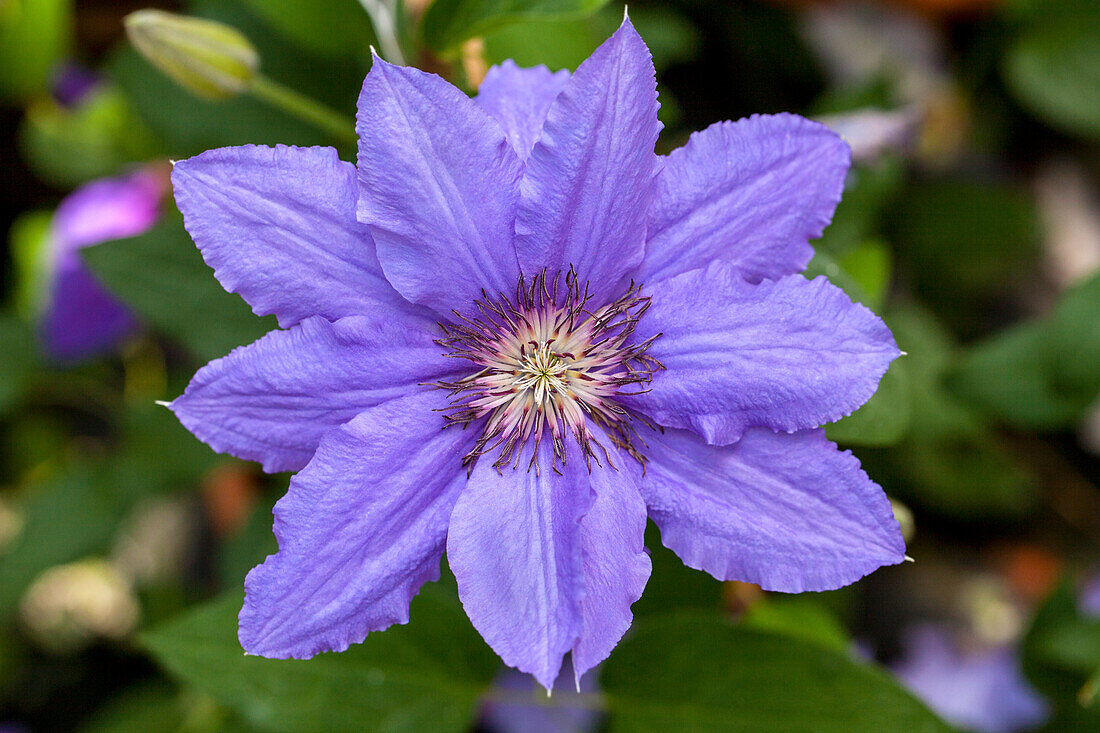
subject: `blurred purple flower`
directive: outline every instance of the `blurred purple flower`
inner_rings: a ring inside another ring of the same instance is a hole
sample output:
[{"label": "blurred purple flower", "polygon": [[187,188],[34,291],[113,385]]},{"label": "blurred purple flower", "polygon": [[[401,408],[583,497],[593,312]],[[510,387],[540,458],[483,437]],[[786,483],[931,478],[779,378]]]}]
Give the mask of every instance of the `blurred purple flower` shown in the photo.
[{"label": "blurred purple flower", "polygon": [[51,92],[53,97],[58,104],[67,108],[73,108],[79,106],[102,81],[100,75],[73,62],[64,62],[55,70]]},{"label": "blurred purple flower", "polygon": [[788,114],[716,124],[664,159],[653,154],[658,131],[655,75],[648,49],[628,21],[573,74],[505,64],[490,71],[475,101],[437,76],[376,60],[359,96],[359,170],[328,149],[250,146],[215,150],[176,165],[172,181],[188,230],[222,284],[285,327],[202,368],[171,408],[185,426],[215,449],[261,462],[267,471],[300,470],[274,512],[280,551],[248,575],[239,636],[246,651],[264,656],[300,658],[358,643],[371,631],[407,621],[409,601],[423,583],[437,578],[444,547],[468,617],[502,659],[549,686],[570,651],[578,678],[607,656],[627,629],[651,569],[642,539],[648,514],[661,528],[663,541],[693,568],[787,592],[836,588],[903,558],[903,542],[888,501],[850,453],[838,451],[817,426],[850,413],[869,398],[898,350],[886,325],[825,280],[799,277],[839,199],[849,160],[847,145],[821,125]]},{"label": "blurred purple flower", "polygon": [[586,675],[580,682],[580,691],[576,686],[571,662],[567,658],[552,688],[553,696],[549,698],[531,676],[506,668],[497,678],[490,690],[490,701],[485,704],[483,711],[483,721],[487,729],[496,733],[585,733],[596,729],[601,715],[591,704],[586,704],[586,697],[590,699],[598,689],[594,674]]},{"label": "blurred purple flower", "polygon": [[1078,600],[1079,609],[1082,615],[1094,618],[1100,618],[1100,572],[1091,576],[1086,582],[1082,590]]},{"label": "blurred purple flower", "polygon": [[1047,705],[1039,695],[1028,686],[1012,648],[1000,648],[963,654],[956,648],[947,632],[934,626],[922,626],[912,631],[907,639],[905,659],[894,666],[895,673],[910,690],[949,723],[983,733],[1011,733],[1036,726],[1044,722],[1048,714]]},{"label": "blurred purple flower", "polygon": [[82,262],[78,250],[108,241],[141,234],[153,225],[159,216],[160,201],[166,186],[164,175],[151,169],[145,169],[120,177],[95,181],[80,187],[62,201],[53,217],[46,254],[49,290],[40,326],[43,344],[49,356],[61,360],[77,360],[110,350],[131,333],[136,324],[135,319],[124,306],[107,293]]}]

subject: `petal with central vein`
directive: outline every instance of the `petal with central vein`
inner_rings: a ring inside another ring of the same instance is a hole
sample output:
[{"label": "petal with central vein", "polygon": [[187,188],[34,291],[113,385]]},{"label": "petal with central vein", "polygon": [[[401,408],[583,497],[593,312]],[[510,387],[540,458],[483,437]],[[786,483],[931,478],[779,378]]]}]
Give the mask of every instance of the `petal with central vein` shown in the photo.
[{"label": "petal with central vein", "polygon": [[767,590],[786,592],[823,591],[847,585],[880,567],[900,563],[904,557],[904,543],[886,495],[863,471],[852,453],[838,450],[819,429],[786,434],[755,427],[732,446],[711,446],[688,431],[672,430],[647,435],[649,464],[640,485],[650,514],[660,529],[662,541],[690,567],[706,571],[718,579],[758,583]]},{"label": "petal with central vein", "polygon": [[280,550],[248,574],[239,630],[240,642],[249,653],[274,658],[306,658],[325,650],[341,651],[363,640],[368,633],[408,621],[408,604],[424,582],[437,580],[451,509],[467,477],[460,463],[474,436],[469,432],[441,429],[445,422],[437,410],[447,404],[444,393],[424,390],[369,409],[326,435],[309,465],[292,479],[288,493],[275,505],[275,530]]},{"label": "petal with central vein", "polygon": [[713,444],[732,444],[748,427],[759,426],[788,431],[817,427],[851,413],[873,395],[890,362],[900,354],[888,328],[877,316],[822,277],[809,281],[798,275],[751,284],[730,264],[716,264],[659,282],[653,290],[652,305],[640,321],[634,338],[643,340],[660,334],[649,352],[666,367],[655,374],[648,392],[623,399],[664,426],[692,429]]},{"label": "petal with central vein", "polygon": [[446,315],[480,298],[483,289],[492,295],[513,292],[520,274],[514,244],[514,224],[522,163],[498,124],[466,95],[440,77],[411,68],[394,66],[376,58],[359,97],[357,128],[360,137],[358,161],[360,189],[357,217],[372,231],[383,270],[394,287],[408,299]]},{"label": "petal with central vein", "polygon": [[593,306],[602,305],[619,293],[619,282],[642,261],[647,213],[659,164],[654,149],[659,129],[655,74],[650,53],[628,20],[623,25],[578,68],[550,108],[540,136],[527,161],[516,220],[516,247],[524,274],[565,271],[572,266],[593,297]]},{"label": "petal with central vein", "polygon": [[587,472],[583,461],[572,460],[560,466],[561,476],[549,469],[552,451],[546,439],[538,446],[540,467],[527,469],[535,447],[528,442],[520,452],[518,468],[507,466],[498,472],[486,456],[477,463],[452,515],[447,543],[448,562],[458,582],[459,595],[473,625],[505,663],[533,675],[548,690],[557,676],[564,654],[573,647],[582,626],[580,600],[583,593],[582,558],[579,523],[590,502]]},{"label": "petal with central vein", "polygon": [[309,462],[323,434],[371,407],[425,388],[417,385],[437,380],[455,368],[453,361],[443,358],[434,342],[431,322],[375,316],[354,316],[331,323],[321,318],[310,318],[286,331],[273,331],[257,341],[207,365],[195,375],[184,393],[169,406],[186,428],[217,451],[260,462],[267,472],[299,470]]},{"label": "petal with central vein", "polygon": [[212,150],[174,165],[172,175],[175,197],[191,236],[226,291],[240,293],[258,315],[275,314],[284,328],[316,314],[332,320],[346,316],[370,313],[380,308],[412,311],[416,309],[395,291],[383,275],[368,228],[356,221],[357,180],[354,166],[339,160],[335,149],[250,145]]}]

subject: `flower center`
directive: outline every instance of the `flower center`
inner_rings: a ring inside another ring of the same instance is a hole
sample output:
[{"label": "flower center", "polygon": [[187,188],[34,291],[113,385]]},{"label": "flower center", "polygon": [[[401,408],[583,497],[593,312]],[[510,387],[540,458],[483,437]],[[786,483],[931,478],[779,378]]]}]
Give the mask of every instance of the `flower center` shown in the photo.
[{"label": "flower center", "polygon": [[565,432],[573,433],[590,469],[593,458],[600,465],[600,454],[613,466],[608,452],[590,428],[597,425],[597,432],[644,464],[633,422],[650,423],[619,402],[618,397],[640,393],[623,391],[626,386],[647,384],[663,366],[647,352],[657,336],[635,344],[632,339],[638,320],[649,307],[649,298],[641,296],[633,282],[621,298],[593,311],[587,307],[591,298],[571,268],[564,277],[540,275],[528,280],[521,276],[514,296],[484,297],[474,303],[476,313],[465,314],[455,311],[456,323],[440,324],[444,337],[435,342],[448,350],[447,356],[471,361],[479,369],[458,380],[435,383],[451,393],[452,401],[444,416],[450,425],[465,425],[485,419],[481,437],[462,461],[470,470],[481,455],[499,449],[494,466],[518,465],[520,448],[527,440],[538,442],[548,433],[553,444],[554,461],[565,461]]}]

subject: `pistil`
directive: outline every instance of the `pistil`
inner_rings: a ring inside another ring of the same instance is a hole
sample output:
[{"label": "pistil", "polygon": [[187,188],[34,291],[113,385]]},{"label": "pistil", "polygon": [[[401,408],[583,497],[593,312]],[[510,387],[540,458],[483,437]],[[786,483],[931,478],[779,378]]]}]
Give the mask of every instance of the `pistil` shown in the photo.
[{"label": "pistil", "polygon": [[[599,429],[595,431],[644,465],[645,460],[634,423],[650,424],[617,400],[644,390],[624,391],[632,385],[646,385],[663,365],[647,353],[656,336],[638,344],[631,343],[637,322],[649,307],[649,301],[632,282],[619,300],[589,311],[590,296],[572,269],[548,279],[545,273],[528,280],[521,276],[513,298],[500,294],[494,299],[484,293],[470,316],[454,310],[456,322],[440,325],[444,335],[437,343],[448,350],[447,356],[471,361],[479,369],[462,379],[434,385],[451,392],[452,402],[444,413],[448,425],[465,425],[484,420],[481,437],[462,461],[470,470],[481,455],[499,450],[493,467],[518,466],[521,445],[529,440],[538,442],[548,435],[553,447],[554,464],[566,460],[565,435],[572,432],[588,466],[603,459],[613,466],[608,450],[592,432],[590,422]],[[534,451],[530,466],[538,469]]]}]

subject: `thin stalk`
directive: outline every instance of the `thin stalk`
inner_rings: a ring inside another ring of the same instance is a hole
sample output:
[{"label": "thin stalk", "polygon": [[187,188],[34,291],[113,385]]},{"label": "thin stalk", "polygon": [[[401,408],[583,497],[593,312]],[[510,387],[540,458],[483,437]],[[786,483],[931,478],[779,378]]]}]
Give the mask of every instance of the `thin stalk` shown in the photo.
[{"label": "thin stalk", "polygon": [[371,21],[373,26],[384,56],[390,62],[399,65],[406,64],[397,35],[396,26],[396,0],[359,0]]},{"label": "thin stalk", "polygon": [[354,144],[357,140],[353,120],[323,104],[265,76],[258,74],[251,83],[249,90],[255,97],[298,118],[322,130],[341,142]]}]

